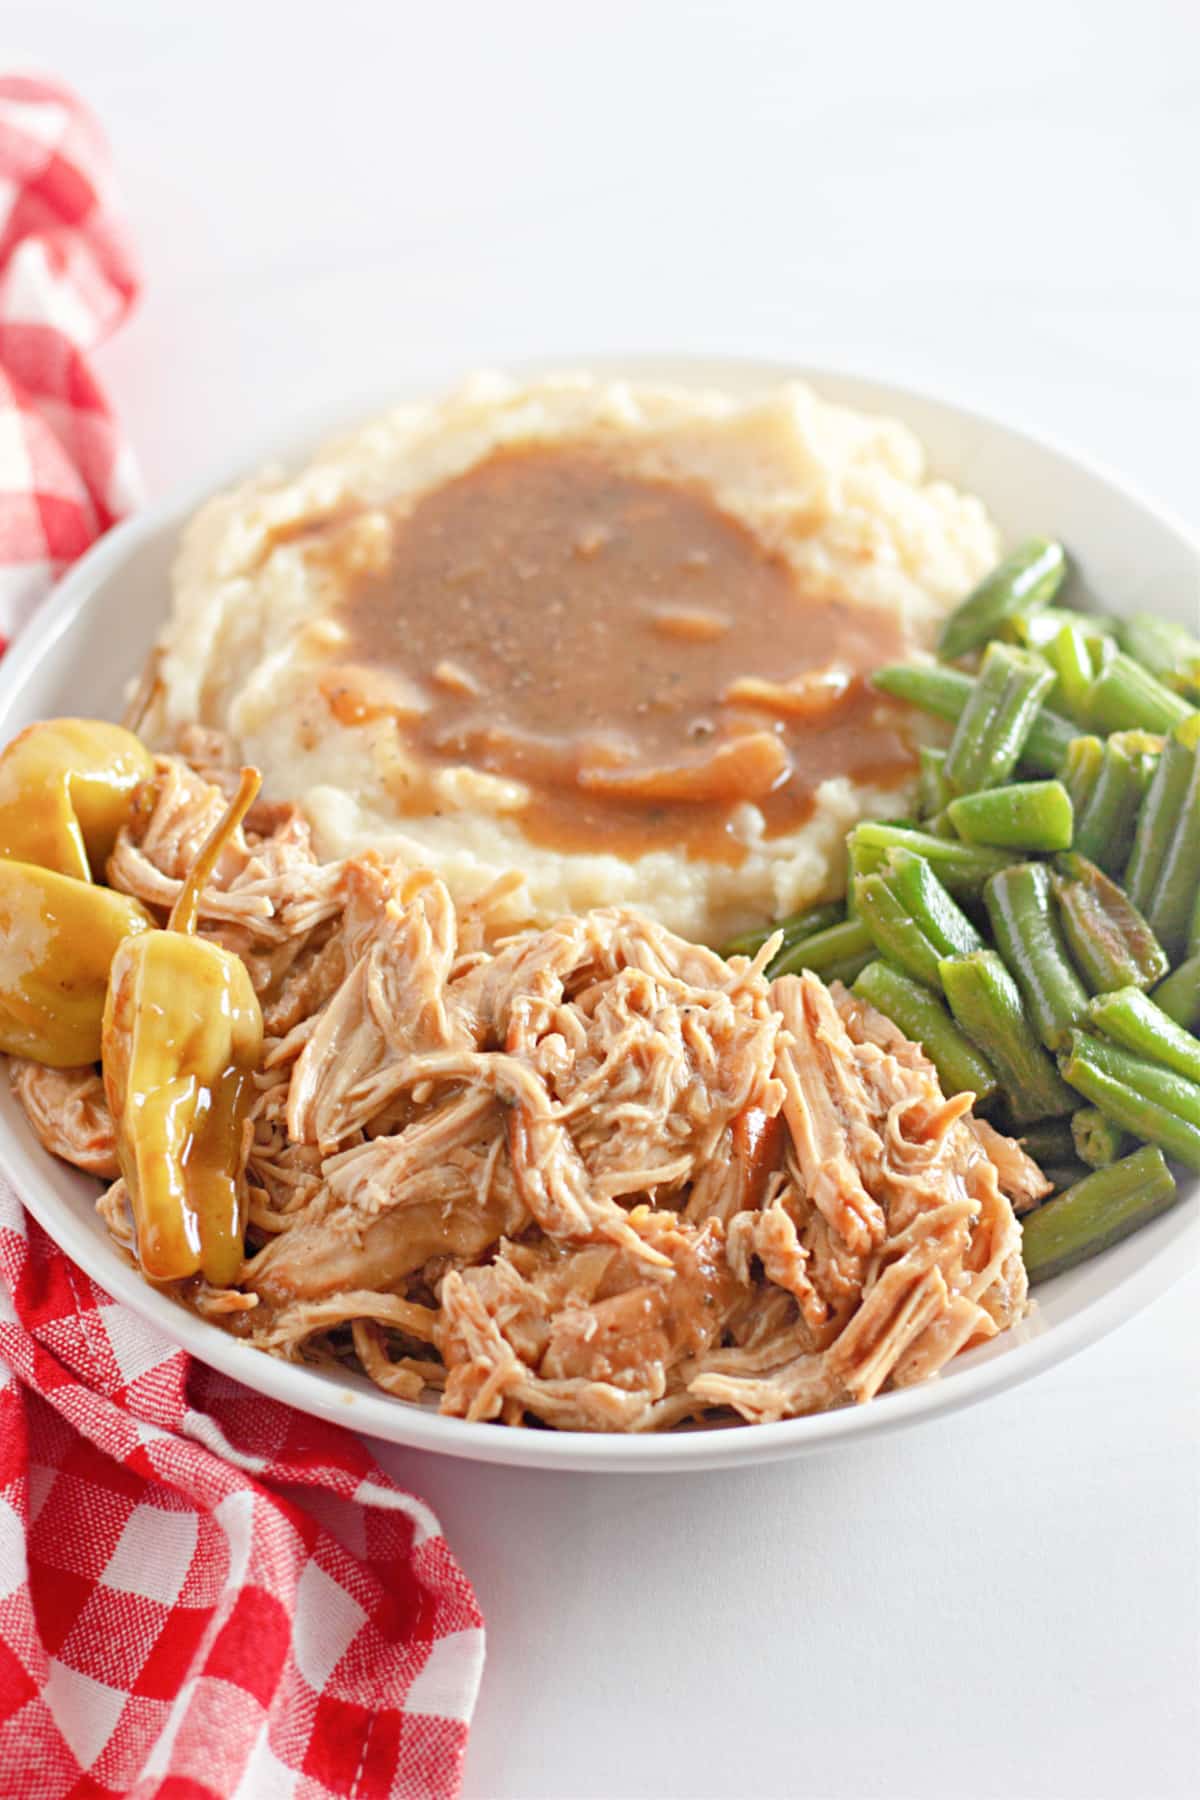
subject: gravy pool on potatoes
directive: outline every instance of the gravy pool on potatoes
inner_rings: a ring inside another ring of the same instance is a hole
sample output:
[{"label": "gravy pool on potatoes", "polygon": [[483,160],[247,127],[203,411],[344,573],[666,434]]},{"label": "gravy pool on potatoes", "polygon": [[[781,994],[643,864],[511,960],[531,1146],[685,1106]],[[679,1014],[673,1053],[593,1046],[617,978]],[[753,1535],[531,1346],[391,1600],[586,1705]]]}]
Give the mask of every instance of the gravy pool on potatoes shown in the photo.
[{"label": "gravy pool on potatoes", "polygon": [[[903,633],[887,610],[806,596],[801,578],[697,486],[623,473],[605,454],[582,447],[504,449],[423,498],[396,526],[386,571],[349,582],[341,614],[347,663],[324,674],[321,689],[343,724],[389,711],[420,763],[468,764],[521,781],[531,797],[517,815],[531,840],[553,848],[602,848],[633,857],[663,845],[736,863],[746,852],[730,829],[734,807],[750,800],[762,811],[768,836],[792,830],[810,815],[817,786],[834,774],[887,787],[910,772],[914,754],[892,711],[867,685],[870,670],[902,653]],[[392,787],[399,811],[417,816],[429,808],[428,785],[418,779]],[[389,706],[379,700],[381,673],[401,677],[407,697]]]},{"label": "gravy pool on potatoes", "polygon": [[617,381],[578,373],[522,383],[488,375],[437,401],[398,408],[341,436],[296,470],[269,473],[205,504],[183,532],[148,730],[157,748],[179,746],[193,726],[223,734],[231,756],[262,768],[267,797],[301,805],[325,859],[376,849],[438,873],[461,904],[507,879],[515,922],[540,922],[618,902],[636,905],[670,929],[711,944],[837,891],[844,877],[844,836],[859,818],[903,812],[913,784],[915,722],[869,689],[873,668],[930,649],[944,615],[998,558],[998,536],[980,501],[928,476],[920,443],[899,423],[830,405],[796,382],[748,394]]}]

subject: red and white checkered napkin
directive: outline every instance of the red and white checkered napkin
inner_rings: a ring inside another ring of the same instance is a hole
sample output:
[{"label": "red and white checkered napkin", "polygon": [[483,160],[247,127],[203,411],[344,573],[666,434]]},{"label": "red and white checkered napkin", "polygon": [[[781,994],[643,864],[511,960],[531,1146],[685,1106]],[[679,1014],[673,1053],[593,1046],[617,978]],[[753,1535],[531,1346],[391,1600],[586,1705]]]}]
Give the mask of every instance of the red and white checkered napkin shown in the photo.
[{"label": "red and white checkered napkin", "polygon": [[133,466],[87,363],[87,354],[126,314],[137,288],[136,270],[121,227],[108,202],[106,156],[97,127],[70,92],[45,78],[0,73],[0,648],[41,601],[55,577],[127,509],[136,496]]},{"label": "red and white checkered napkin", "polygon": [[[198,1365],[95,1286],[25,1214],[17,1195],[0,1177],[0,1797],[4,1800],[252,1800],[453,1796],[483,1660],[482,1620],[473,1594],[426,1506],[390,1481],[351,1434],[266,1400]],[[126,311],[136,283],[102,190],[103,144],[77,102],[54,82],[0,75],[0,629],[7,633],[32,611],[57,573],[113,520],[129,496],[129,466],[84,354]]]}]

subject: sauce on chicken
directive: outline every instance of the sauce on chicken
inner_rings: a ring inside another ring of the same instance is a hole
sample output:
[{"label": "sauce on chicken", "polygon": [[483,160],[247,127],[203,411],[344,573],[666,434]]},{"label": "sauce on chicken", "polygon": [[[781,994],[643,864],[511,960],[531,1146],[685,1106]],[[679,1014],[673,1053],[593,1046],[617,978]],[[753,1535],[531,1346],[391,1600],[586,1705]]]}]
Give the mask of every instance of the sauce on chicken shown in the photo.
[{"label": "sauce on chicken", "polygon": [[[913,767],[913,751],[890,707],[868,687],[869,672],[906,648],[894,615],[802,589],[795,571],[694,484],[623,472],[595,448],[504,449],[425,495],[395,526],[386,569],[350,580],[342,609],[345,666],[326,678],[325,699],[344,724],[392,711],[410,752],[427,765],[466,764],[523,782],[530,792],[520,820],[529,839],[558,849],[608,850],[630,857],[667,847],[734,863],[745,853],[736,831],[738,806],[750,801],[762,811],[770,837],[789,831],[809,817],[818,785],[834,775],[883,786],[900,781]],[[408,697],[402,707],[380,706],[379,675],[398,677]],[[427,804],[419,782],[396,796],[398,809],[417,815]],[[373,672],[358,689],[354,670]]]}]

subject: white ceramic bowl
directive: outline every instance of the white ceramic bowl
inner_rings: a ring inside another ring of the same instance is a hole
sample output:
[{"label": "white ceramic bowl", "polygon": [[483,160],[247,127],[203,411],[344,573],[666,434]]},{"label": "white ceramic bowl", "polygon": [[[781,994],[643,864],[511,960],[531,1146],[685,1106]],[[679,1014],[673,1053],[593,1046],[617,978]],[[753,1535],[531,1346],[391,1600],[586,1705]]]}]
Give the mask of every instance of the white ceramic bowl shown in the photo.
[{"label": "white ceramic bowl", "polygon": [[[360,1377],[283,1363],[239,1343],[145,1284],[116,1254],[94,1209],[97,1184],[50,1158],[38,1145],[5,1082],[0,1087],[0,1162],[42,1225],[95,1280],[197,1357],[263,1393],[382,1438],[462,1457],[550,1469],[687,1470],[785,1458],[842,1439],[890,1429],[980,1400],[1067,1357],[1127,1319],[1192,1264],[1200,1237],[1200,1181],[1189,1180],[1177,1205],[1152,1225],[1094,1260],[1042,1287],[1029,1317],[994,1343],[959,1358],[938,1380],[849,1409],[767,1426],[696,1427],[657,1437],[612,1437],[470,1424],[390,1399]],[[1041,531],[1063,538],[1074,560],[1077,599],[1103,612],[1148,608],[1196,626],[1200,547],[1194,535],[1121,481],[1083,459],[1007,426],[935,398],[844,374],[731,359],[577,359],[610,372],[718,385],[734,392],[800,375],[831,399],[901,417],[926,442],[933,470],[984,499],[1008,540]],[[144,513],[109,535],[77,565],[0,666],[0,744],[30,720],[62,713],[113,715],[168,606],[168,572],[180,526],[205,494],[256,467],[268,453],[294,460],[344,418],[278,433],[273,442],[238,451],[201,487]]]}]

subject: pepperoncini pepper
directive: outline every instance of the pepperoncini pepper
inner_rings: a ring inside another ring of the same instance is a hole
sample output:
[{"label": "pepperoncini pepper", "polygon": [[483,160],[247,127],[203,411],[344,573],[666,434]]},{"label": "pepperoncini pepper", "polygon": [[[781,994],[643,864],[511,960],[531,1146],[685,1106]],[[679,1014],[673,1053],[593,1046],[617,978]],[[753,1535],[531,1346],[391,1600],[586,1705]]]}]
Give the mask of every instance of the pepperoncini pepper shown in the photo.
[{"label": "pepperoncini pepper", "polygon": [[136,900],[49,869],[13,861],[0,861],[0,1050],[56,1067],[71,1067],[98,1060],[110,964],[122,940],[153,931],[154,920]]},{"label": "pepperoncini pepper", "polygon": [[39,722],[24,729],[0,754],[0,857],[40,866],[87,883],[102,872],[122,826],[129,817],[135,788],[154,773],[154,757],[129,730],[109,722],[69,718]]},{"label": "pepperoncini pepper", "polygon": [[262,1012],[245,967],[235,955],[194,935],[199,899],[224,846],[252,804],[260,783],[256,771],[243,769],[238,793],[200,850],[165,928],[123,941],[113,958],[103,1028],[103,1076],[116,1131],[118,1159],[129,1191],[141,1265],[150,1278],[164,1282],[200,1274],[216,1286],[235,1281],[242,1260],[245,1220],[244,1129],[263,1040]]}]

